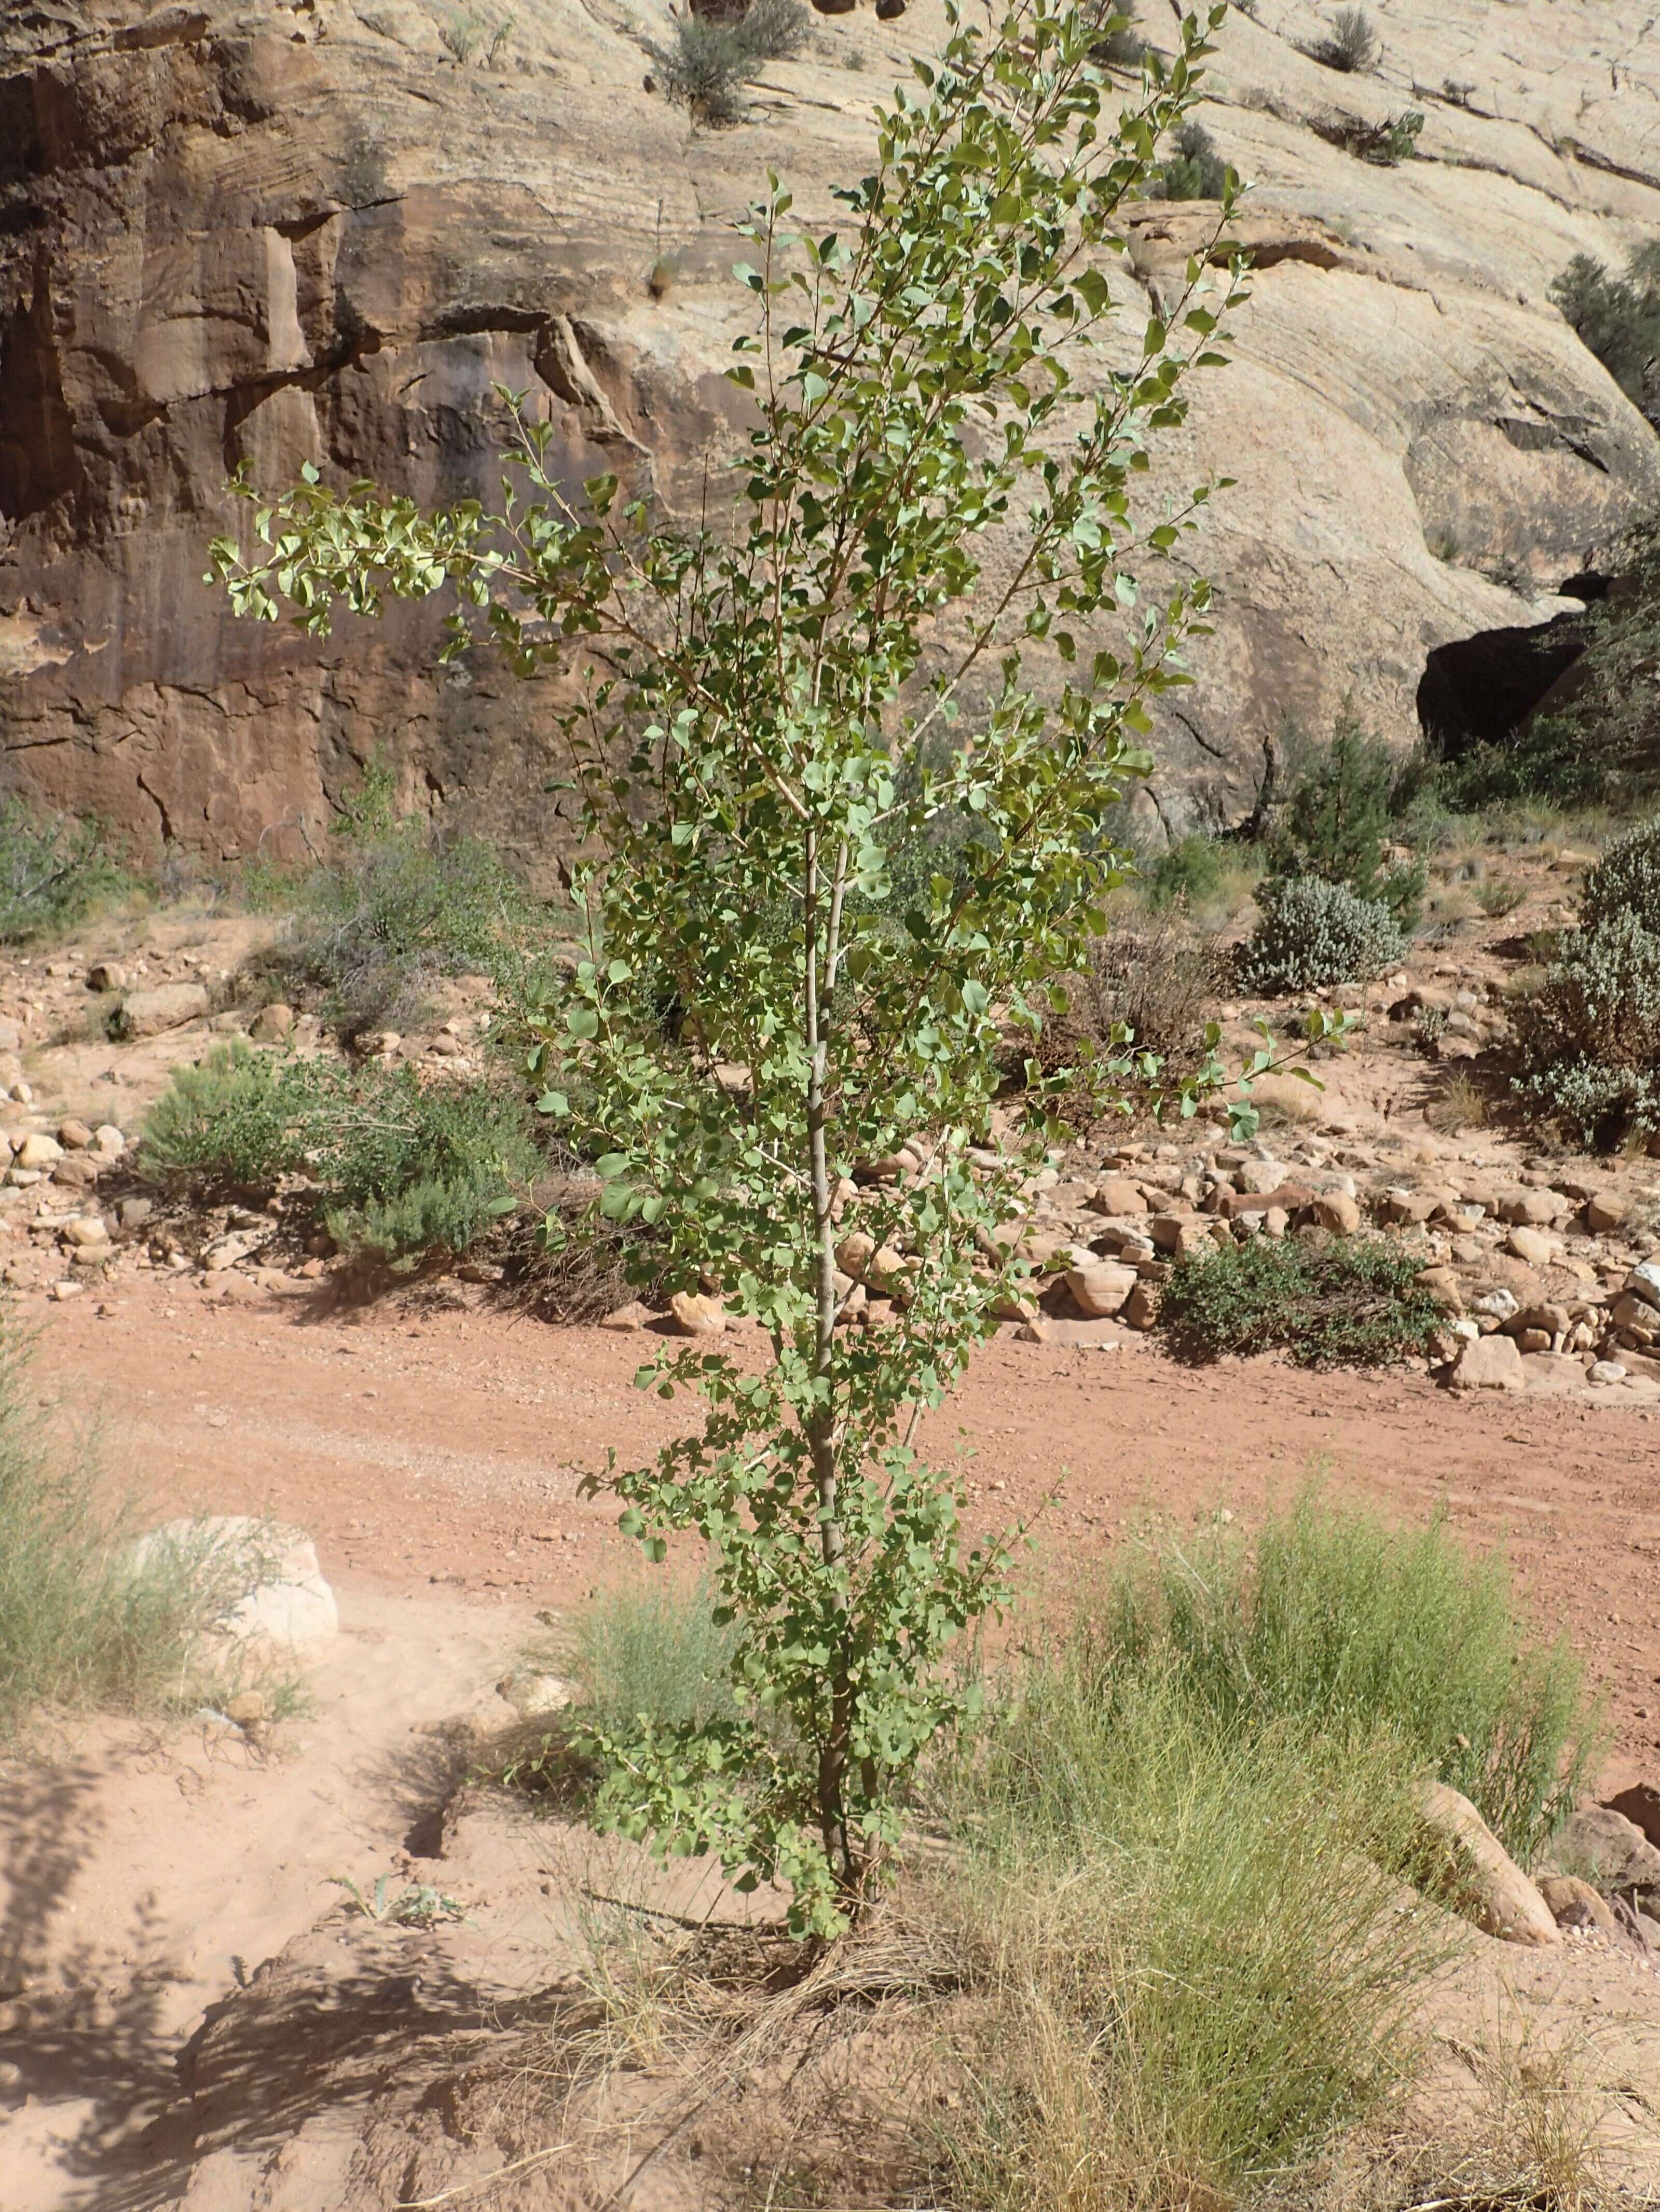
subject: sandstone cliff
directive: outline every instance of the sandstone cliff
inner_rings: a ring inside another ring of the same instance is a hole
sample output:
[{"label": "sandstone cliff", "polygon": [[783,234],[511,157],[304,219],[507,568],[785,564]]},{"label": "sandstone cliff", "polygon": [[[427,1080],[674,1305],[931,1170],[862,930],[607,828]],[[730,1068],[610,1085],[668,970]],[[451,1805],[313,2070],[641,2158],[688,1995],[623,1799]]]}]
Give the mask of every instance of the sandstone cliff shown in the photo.
[{"label": "sandstone cliff", "polygon": [[[771,165],[789,173],[810,206],[867,160],[872,102],[942,31],[938,0],[883,22],[866,8],[824,15],[803,58],[769,65],[738,128],[698,131],[650,88],[642,36],[663,35],[666,0],[431,0],[7,1],[0,37],[0,709],[9,781],[204,858],[314,842],[333,793],[377,745],[396,762],[411,801],[489,828],[531,858],[545,841],[536,697],[488,665],[434,672],[435,609],[340,629],[326,644],[233,621],[199,580],[207,539],[228,523],[224,475],[241,458],[274,483],[307,459],[427,498],[495,488],[498,383],[525,390],[557,426],[561,464],[575,477],[620,460],[680,501],[696,495],[706,451],[730,434],[718,369],[743,313],[727,225]],[[1172,482],[1222,465],[1239,480],[1209,522],[1200,556],[1222,588],[1219,629],[1164,731],[1151,805],[1170,827],[1250,804],[1268,735],[1289,713],[1319,728],[1349,690],[1395,738],[1411,738],[1427,653],[1470,633],[1545,621],[1566,604],[1549,595],[1639,503],[1660,497],[1660,441],[1548,303],[1549,280],[1578,251],[1614,263],[1660,227],[1660,38],[1648,0],[1375,0],[1383,52],[1370,73],[1342,76],[1306,58],[1326,12],[1288,0],[1229,21],[1203,120],[1253,188],[1242,229],[1260,268],[1231,370],[1209,380],[1168,466]],[[1199,220],[1192,208],[1150,204],[1135,228],[1134,279],[1152,296]],[[1416,160],[1378,168],[1343,150],[1344,134],[1411,107],[1426,115]]]}]

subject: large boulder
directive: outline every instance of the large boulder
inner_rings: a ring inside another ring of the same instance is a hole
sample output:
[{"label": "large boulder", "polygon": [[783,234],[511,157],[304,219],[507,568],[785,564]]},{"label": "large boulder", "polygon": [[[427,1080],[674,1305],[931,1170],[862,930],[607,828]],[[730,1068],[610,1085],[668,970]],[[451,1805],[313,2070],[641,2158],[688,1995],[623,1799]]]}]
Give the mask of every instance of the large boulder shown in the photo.
[{"label": "large boulder", "polygon": [[171,1521],[140,1539],[132,1550],[133,1563],[139,1567],[165,1550],[220,1591],[224,1603],[215,1630],[228,1659],[240,1651],[279,1657],[301,1654],[338,1633],[338,1609],[331,1587],[322,1576],[314,1544],[303,1532],[241,1515]]},{"label": "large boulder", "polygon": [[144,1039],[177,1028],[208,1014],[210,1002],[207,989],[198,983],[179,982],[129,993],[121,1004],[114,1024],[122,1036],[130,1040]]},{"label": "large boulder", "polygon": [[[780,167],[807,223],[845,220],[828,194],[869,170],[876,104],[945,34],[942,0],[912,0],[900,22],[822,11],[809,49],[769,64],[736,128],[695,131],[650,80],[646,40],[672,37],[671,6],[522,8],[501,46],[458,65],[436,6],[330,0],[278,9],[248,0],[57,0],[0,9],[0,723],[15,784],[92,812],[152,850],[301,858],[362,759],[386,744],[403,799],[551,864],[558,836],[537,752],[546,711],[483,655],[470,677],[437,667],[444,599],[312,641],[285,625],[241,623],[201,580],[207,538],[239,519],[222,488],[232,462],[275,489],[309,460],[425,501],[496,496],[506,386],[550,429],[549,467],[568,487],[604,470],[688,516],[744,436],[743,402],[720,375],[753,304],[731,278],[730,220]],[[1253,187],[1237,228],[1256,264],[1225,374],[1201,378],[1186,429],[1153,446],[1149,507],[1216,470],[1231,477],[1195,554],[1219,586],[1192,686],[1159,714],[1154,779],[1136,802],[1150,833],[1248,809],[1285,720],[1328,731],[1344,697],[1396,742],[1418,738],[1420,686],[1453,683],[1433,655],[1490,632],[1509,654],[1567,603],[1551,595],[1629,515],[1660,496],[1660,449],[1646,423],[1550,302],[1550,281],[1582,251],[1613,266],[1660,226],[1660,171],[1653,150],[1660,44],[1604,0],[1509,0],[1499,38],[1463,9],[1395,0],[1377,66],[1347,77],[1317,66],[1282,25],[1231,11],[1199,119]],[[1113,343],[1076,366],[1085,402],[1213,240],[1215,206],[1150,200],[1126,210],[1124,256],[1103,256],[1128,317]],[[1391,168],[1353,158],[1353,136],[1411,107],[1424,113],[1417,158]],[[1007,554],[989,547],[988,594],[1007,580]],[[1479,97],[1429,89],[1480,77]]]},{"label": "large boulder", "polygon": [[1651,1914],[1660,1914],[1660,1851],[1637,1824],[1611,1807],[1592,1806],[1578,1809],[1552,1838],[1552,1854],[1564,1867],[1581,1875],[1605,1893],[1625,1897],[1630,1903]]}]

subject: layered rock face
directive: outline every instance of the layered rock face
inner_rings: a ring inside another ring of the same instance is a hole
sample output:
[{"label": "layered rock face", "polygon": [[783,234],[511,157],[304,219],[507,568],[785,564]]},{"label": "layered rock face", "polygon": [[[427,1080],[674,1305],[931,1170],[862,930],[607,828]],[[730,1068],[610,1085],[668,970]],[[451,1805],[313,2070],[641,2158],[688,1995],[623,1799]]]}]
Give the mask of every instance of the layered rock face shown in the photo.
[{"label": "layered rock face", "polygon": [[[317,845],[334,797],[376,750],[395,764],[409,803],[491,832],[534,865],[551,847],[548,700],[489,663],[434,669],[441,606],[395,610],[380,626],[344,621],[328,641],[236,621],[201,579],[209,538],[234,524],[223,481],[239,461],[274,488],[307,460],[424,500],[495,493],[506,386],[555,426],[557,465],[569,480],[614,467],[689,511],[739,433],[719,372],[745,315],[728,224],[773,167],[789,174],[809,215],[869,164],[874,102],[944,32],[938,0],[882,22],[866,8],[823,16],[803,57],[768,65],[739,127],[697,131],[650,86],[646,39],[666,35],[662,0],[527,0],[482,13],[415,0],[13,1],[0,25],[0,714],[9,782],[209,861]],[[1639,505],[1660,499],[1660,442],[1548,301],[1550,279],[1580,251],[1615,264],[1660,226],[1660,51],[1639,0],[1379,0],[1377,64],[1343,76],[1306,57],[1327,27],[1322,10],[1267,0],[1227,22],[1201,119],[1252,188],[1239,228],[1258,267],[1229,370],[1202,380],[1191,420],[1160,457],[1171,490],[1215,470],[1235,477],[1192,554],[1219,585],[1219,623],[1160,732],[1147,828],[1238,815],[1254,796],[1267,739],[1291,717],[1318,734],[1347,693],[1391,737],[1411,739],[1427,653],[1470,633],[1543,622],[1566,604],[1550,596]],[[1135,331],[1214,211],[1157,202],[1136,211],[1121,285]],[[1418,159],[1376,167],[1341,142],[1410,107],[1424,112]]]}]

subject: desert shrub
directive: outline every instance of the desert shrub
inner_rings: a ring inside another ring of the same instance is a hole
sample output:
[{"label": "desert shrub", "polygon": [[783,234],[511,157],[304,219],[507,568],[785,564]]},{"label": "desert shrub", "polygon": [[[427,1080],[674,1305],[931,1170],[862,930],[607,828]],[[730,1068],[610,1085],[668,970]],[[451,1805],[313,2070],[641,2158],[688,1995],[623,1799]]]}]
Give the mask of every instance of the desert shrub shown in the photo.
[{"label": "desert shrub", "polygon": [[1132,10],[1120,0],[1088,0],[1081,13],[1085,23],[1098,23],[1102,34],[1091,47],[1091,58],[1098,64],[1125,70],[1140,69],[1150,51],[1148,43],[1134,27]]},{"label": "desert shrub", "polygon": [[1319,1243],[1260,1238],[1177,1261],[1161,1298],[1158,1324],[1177,1357],[1195,1363],[1284,1348],[1299,1365],[1318,1368],[1390,1364],[1423,1353],[1441,1317],[1432,1298],[1417,1282],[1420,1262],[1390,1241],[1374,1237],[1335,1238]]},{"label": "desert shrub", "polygon": [[1216,896],[1226,875],[1224,853],[1217,840],[1199,831],[1175,841],[1157,854],[1138,863],[1137,872],[1146,905],[1156,912],[1178,902],[1193,908]]},{"label": "desert shrub", "polygon": [[1292,992],[1372,978],[1397,965],[1407,955],[1408,940],[1385,905],[1360,897],[1348,885],[1308,876],[1268,882],[1258,893],[1260,922],[1241,956],[1241,974],[1249,988],[1263,992]]},{"label": "desert shrub", "polygon": [[1292,779],[1264,846],[1270,878],[1316,877],[1348,886],[1361,900],[1381,902],[1404,928],[1413,927],[1426,880],[1421,860],[1388,860],[1384,854],[1418,793],[1425,772],[1417,760],[1403,761],[1345,708],[1327,745],[1314,751]]},{"label": "desert shrub", "polygon": [[1333,18],[1330,36],[1309,50],[1312,57],[1329,67],[1345,73],[1362,72],[1371,65],[1377,51],[1376,36],[1369,19],[1363,9],[1351,7],[1341,9]]},{"label": "desert shrub", "polygon": [[131,878],[119,864],[97,823],[34,810],[15,796],[0,799],[0,943],[23,944],[73,927],[100,902],[129,888]]},{"label": "desert shrub", "polygon": [[1536,991],[1514,1007],[1514,1030],[1520,1066],[1514,1085],[1519,1097],[1580,1142],[1610,1150],[1629,1136],[1660,1133],[1660,936],[1645,928],[1634,908],[1616,907],[1593,927],[1569,934]]},{"label": "desert shrub", "polygon": [[513,1202],[513,1187],[530,1181],[539,1162],[530,1112],[521,1096],[492,1083],[423,1083],[413,1066],[361,1067],[255,1053],[239,1038],[216,1048],[195,1067],[179,1067],[147,1121],[139,1165],[154,1180],[204,1193],[269,1189],[285,1176],[304,1171],[332,1235],[344,1246],[399,1262],[434,1249],[462,1254]]},{"label": "desert shrub", "polygon": [[[1104,1066],[1128,1051],[1155,1054],[1160,1065],[1153,1091],[1199,1065],[1206,1049],[1204,1033],[1223,982],[1222,964],[1213,940],[1190,926],[1180,911],[1165,911],[1141,927],[1117,928],[1093,942],[1088,969],[1059,980],[1066,1010],[1051,1012],[1035,1042],[1024,1030],[1016,1042],[1014,1058],[1032,1060],[1045,1077],[1077,1071],[1076,1110],[1085,1112],[1084,1095]],[[1115,1078],[1115,1096],[1138,1095],[1141,1088],[1133,1069]],[[1114,1040],[1121,1027],[1129,1032],[1128,1046]]]},{"label": "desert shrub", "polygon": [[1160,164],[1157,177],[1148,189],[1147,197],[1176,201],[1220,198],[1225,185],[1226,164],[1217,150],[1207,130],[1195,119],[1189,119],[1174,134],[1174,152]]},{"label": "desert shrub", "polygon": [[754,79],[768,58],[784,58],[801,52],[811,34],[812,16],[800,0],[754,0],[744,14],[727,21],[692,14],[676,21],[672,46],[646,40],[647,49],[660,72],[667,97],[688,107],[698,119],[714,124],[732,123],[743,113],[739,88]]},{"label": "desert shrub", "polygon": [[1457,814],[1541,799],[1564,807],[1595,802],[1606,793],[1608,769],[1595,747],[1587,747],[1576,720],[1565,714],[1535,715],[1501,743],[1479,742],[1440,768],[1437,784],[1446,804]]},{"label": "desert shrub", "polygon": [[[1395,166],[1414,155],[1425,120],[1423,111],[1409,110],[1371,125],[1351,118],[1340,118],[1315,125],[1318,134],[1343,148],[1357,158],[1378,166]],[[1456,535],[1442,532],[1430,545],[1435,557],[1450,562],[1456,557],[1459,548]]]},{"label": "desert shrub", "polygon": [[1337,1740],[1386,1731],[1411,1746],[1424,1765],[1471,1799],[1515,1856],[1528,1864],[1574,1803],[1597,1743],[1598,1718],[1585,1693],[1583,1668],[1564,1638],[1541,1642],[1522,1613],[1502,1549],[1472,1559],[1438,1514],[1421,1529],[1393,1529],[1366,1510],[1335,1504],[1310,1486],[1246,1541],[1236,1529],[1219,1526],[1201,1544],[1155,1544],[1116,1577],[1107,1605],[1083,1632],[1095,1667],[1169,1670],[1228,1737],[1282,1720],[1307,1724]]},{"label": "desert shrub", "polygon": [[291,996],[316,1004],[348,1040],[377,1027],[399,1026],[418,1017],[432,985],[443,975],[486,974],[509,990],[516,985],[539,941],[537,911],[525,888],[494,847],[479,839],[438,842],[415,819],[392,819],[386,781],[372,771],[337,825],[329,860],[293,887],[294,913],[286,933],[254,963],[261,976]]},{"label": "desert shrub", "polygon": [[189,1687],[206,1633],[249,1583],[235,1571],[245,1561],[185,1534],[176,1543],[152,1543],[136,1559],[133,1513],[112,1498],[92,1446],[55,1440],[46,1432],[29,1382],[27,1346],[9,1327],[0,1334],[0,1740],[17,1731],[39,1708],[135,1710],[162,1703]]},{"label": "desert shrub", "polygon": [[1651,240],[1632,252],[1624,278],[1613,276],[1603,264],[1585,254],[1576,255],[1549,288],[1549,295],[1588,349],[1593,352],[1637,406],[1660,428],[1660,246]]},{"label": "desert shrub", "polygon": [[960,1838],[961,1862],[925,1891],[929,1936],[957,1937],[970,2009],[960,2044],[963,2104],[938,2134],[935,2201],[997,2212],[1162,2212],[1162,2207],[1235,2204],[1297,2178],[1414,2066],[1411,2000],[1444,1951],[1426,1916],[1401,1912],[1392,1866],[1410,1849],[1412,1758],[1400,1740],[1274,1721],[1230,1735],[1189,1691],[1175,1666],[1103,1667],[1087,1624],[1054,1636],[1008,1671],[988,1724],[941,1793],[940,1818]]},{"label": "desert shrub", "polygon": [[1624,913],[1629,913],[1652,935],[1660,936],[1660,816],[1636,825],[1610,842],[1596,865],[1586,873],[1582,888],[1581,920],[1583,928],[1591,930]]},{"label": "desert shrub", "polygon": [[1490,920],[1505,918],[1522,904],[1526,896],[1525,886],[1513,878],[1504,877],[1489,877],[1478,881],[1474,887],[1475,898],[1484,915]]}]

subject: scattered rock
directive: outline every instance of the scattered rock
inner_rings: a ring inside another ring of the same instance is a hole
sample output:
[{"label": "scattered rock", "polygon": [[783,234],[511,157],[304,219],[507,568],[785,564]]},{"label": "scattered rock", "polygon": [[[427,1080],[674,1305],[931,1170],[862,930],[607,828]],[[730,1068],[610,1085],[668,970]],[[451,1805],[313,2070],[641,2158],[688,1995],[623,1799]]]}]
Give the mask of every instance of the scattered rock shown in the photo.
[{"label": "scattered rock", "polygon": [[22,1033],[18,1024],[11,1021],[0,1019],[0,1053],[16,1053],[21,1051],[23,1041]]},{"label": "scattered rock", "polygon": [[52,1170],[52,1180],[57,1186],[85,1190],[96,1183],[99,1172],[98,1164],[88,1155],[82,1153],[70,1153],[59,1159]]},{"label": "scattered rock", "polygon": [[1652,1307],[1660,1310],[1660,1255],[1651,1255],[1637,1264],[1627,1276],[1624,1286],[1626,1291]]},{"label": "scattered rock", "polygon": [[250,1024],[249,1034],[254,1042],[267,1043],[283,1042],[289,1037],[294,1029],[295,1018],[293,1009],[283,1002],[273,1002],[261,1009]]},{"label": "scattered rock", "polygon": [[1426,1784],[1419,1805],[1426,1826],[1448,1846],[1451,1887],[1469,1917],[1489,1934],[1502,1940],[1541,1948],[1560,1943],[1560,1930],[1548,1903],[1534,1883],[1513,1862],[1469,1800],[1444,1783]]},{"label": "scattered rock", "polygon": [[1135,1183],[1126,1178],[1112,1177],[1105,1180],[1098,1186],[1088,1202],[1091,1211],[1110,1217],[1137,1216],[1148,1212],[1147,1200]]},{"label": "scattered rock", "polygon": [[31,1132],[25,1136],[15,1156],[14,1164],[21,1169],[46,1170],[63,1158],[63,1149],[58,1140],[40,1132]]},{"label": "scattered rock", "polygon": [[154,1211],[154,1201],[147,1197],[136,1196],[121,1199],[116,1209],[118,1221],[123,1229],[131,1231],[142,1226],[149,1219]]},{"label": "scattered rock", "polygon": [[1076,1267],[1067,1271],[1063,1279],[1075,1305],[1086,1318],[1104,1318],[1118,1315],[1137,1286],[1138,1278],[1133,1267],[1104,1263]]},{"label": "scattered rock", "polygon": [[1593,1385],[1608,1386],[1626,1381],[1628,1370],[1620,1362],[1600,1358],[1587,1369],[1587,1381]]},{"label": "scattered rock", "polygon": [[129,972],[123,963],[113,960],[95,962],[88,967],[86,976],[86,987],[92,992],[102,994],[123,991],[128,987]]},{"label": "scattered rock", "polygon": [[1554,1834],[1551,1846],[1554,1857],[1583,1867],[1602,1891],[1624,1894],[1632,1903],[1651,1912],[1660,1909],[1660,1851],[1635,1822],[1610,1807],[1591,1806],[1578,1809]]},{"label": "scattered rock", "polygon": [[64,1223],[59,1231],[62,1239],[72,1247],[83,1248],[106,1245],[109,1241],[108,1229],[100,1216],[74,1217]]},{"label": "scattered rock", "polygon": [[114,1023],[120,1036],[131,1041],[161,1034],[209,1014],[210,1000],[206,988],[200,984],[180,982],[126,994]]},{"label": "scattered rock", "polygon": [[1548,1266],[1560,1249],[1559,1239],[1541,1228],[1526,1225],[1519,1225],[1511,1229],[1505,1242],[1507,1251],[1530,1267],[1541,1267]]},{"label": "scattered rock", "polygon": [[1651,1844],[1660,1850],[1660,1789],[1645,1783],[1633,1785],[1608,1800],[1606,1809],[1617,1813],[1638,1828]]},{"label": "scattered rock", "polygon": [[106,1123],[99,1126],[94,1133],[93,1148],[107,1158],[119,1157],[125,1150],[126,1139],[123,1132],[113,1124]]},{"label": "scattered rock", "polygon": [[1631,1210],[1631,1201],[1626,1195],[1614,1192],[1597,1192],[1586,1200],[1584,1209],[1587,1225],[1593,1232],[1602,1233],[1616,1230],[1624,1224]]},{"label": "scattered rock", "polygon": [[604,1316],[599,1325],[605,1328],[618,1332],[632,1332],[644,1328],[654,1316],[650,1309],[639,1300],[633,1300]]},{"label": "scattered rock", "polygon": [[228,1700],[222,1708],[227,1717],[243,1729],[259,1726],[270,1717],[268,1701],[264,1692],[257,1689],[240,1692]]},{"label": "scattered rock", "polygon": [[216,1273],[231,1267],[263,1246],[275,1231],[269,1224],[259,1230],[240,1230],[230,1232],[212,1240],[204,1249],[201,1255],[203,1267],[208,1273]]},{"label": "scattered rock", "polygon": [[574,1700],[569,1686],[552,1674],[520,1666],[496,1683],[496,1693],[524,1719],[531,1719],[566,1709]]},{"label": "scattered rock", "polygon": [[1158,1293],[1156,1285],[1144,1281],[1139,1281],[1124,1304],[1120,1318],[1130,1328],[1144,1331],[1151,1328],[1157,1321],[1158,1310]]},{"label": "scattered rock", "polygon": [[728,1324],[728,1317],[720,1300],[699,1293],[675,1292],[670,1301],[671,1316],[679,1333],[691,1336],[717,1335],[724,1333]]},{"label": "scattered rock", "polygon": [[1526,1386],[1520,1351],[1511,1338],[1497,1333],[1467,1341],[1450,1378],[1454,1388],[1470,1389],[1483,1389],[1519,1391]]},{"label": "scattered rock", "polygon": [[1318,1194],[1314,1199],[1311,1209],[1312,1217],[1316,1224],[1335,1234],[1350,1236],[1358,1232],[1361,1224],[1361,1210],[1356,1200],[1342,1191],[1334,1190]]},{"label": "scattered rock", "polygon": [[88,1147],[94,1143],[94,1132],[83,1122],[72,1117],[64,1120],[60,1125],[58,1133],[58,1142],[67,1151],[80,1151]]},{"label": "scattered rock", "polygon": [[1558,1926],[1591,1929],[1612,1941],[1618,1941],[1620,1928],[1614,1913],[1604,1899],[1590,1884],[1573,1875],[1542,1876],[1537,1886]]},{"label": "scattered rock", "polygon": [[49,1294],[55,1301],[63,1302],[82,1294],[84,1285],[70,1279],[54,1282],[51,1286]]}]

